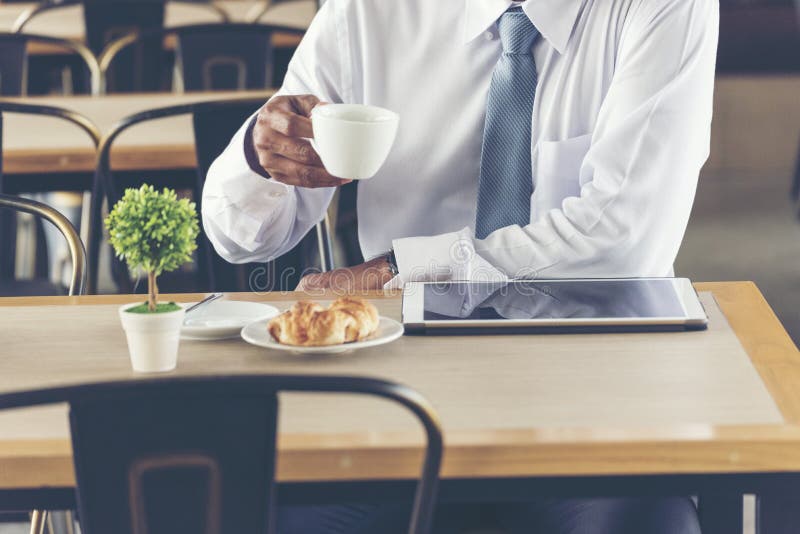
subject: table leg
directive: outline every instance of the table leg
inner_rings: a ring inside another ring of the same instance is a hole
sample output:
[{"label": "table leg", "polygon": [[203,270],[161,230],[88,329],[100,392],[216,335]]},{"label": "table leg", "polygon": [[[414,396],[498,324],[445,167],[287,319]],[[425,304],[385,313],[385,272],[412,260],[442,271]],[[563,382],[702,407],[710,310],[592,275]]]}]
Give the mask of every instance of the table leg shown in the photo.
[{"label": "table leg", "polygon": [[698,508],[702,534],[743,534],[743,494],[732,494],[705,494],[700,496]]}]

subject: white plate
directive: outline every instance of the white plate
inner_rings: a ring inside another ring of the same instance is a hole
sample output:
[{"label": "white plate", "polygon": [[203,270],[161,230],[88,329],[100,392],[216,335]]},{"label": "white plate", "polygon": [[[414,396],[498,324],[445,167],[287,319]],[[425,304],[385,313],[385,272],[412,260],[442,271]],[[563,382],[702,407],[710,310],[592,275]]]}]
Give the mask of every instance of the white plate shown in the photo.
[{"label": "white plate", "polygon": [[338,345],[326,346],[295,346],[279,343],[268,333],[267,326],[268,320],[261,320],[248,325],[241,330],[241,337],[247,342],[257,346],[298,354],[334,354],[348,352],[364,348],[382,345],[394,341],[403,335],[404,330],[402,324],[392,319],[380,316],[377,331],[365,340]]},{"label": "white plate", "polygon": [[226,339],[238,337],[243,327],[257,320],[268,320],[279,313],[278,309],[269,305],[255,302],[235,301],[220,299],[209,303],[188,314],[181,330],[181,338],[189,340],[213,340]]}]

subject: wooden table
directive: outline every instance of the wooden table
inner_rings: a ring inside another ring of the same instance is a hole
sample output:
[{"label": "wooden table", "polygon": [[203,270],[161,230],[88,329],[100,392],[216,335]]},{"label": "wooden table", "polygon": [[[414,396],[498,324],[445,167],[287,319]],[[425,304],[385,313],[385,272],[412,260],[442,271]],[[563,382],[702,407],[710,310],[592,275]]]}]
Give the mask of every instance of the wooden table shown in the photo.
[{"label": "wooden table", "polygon": [[[81,6],[72,6],[37,15],[25,28],[26,33],[37,34],[73,40],[83,41],[85,35]],[[290,2],[278,3],[270,8],[259,21],[265,24],[281,25],[301,29],[306,29],[316,13],[316,2],[312,0],[295,0]],[[168,4],[165,14],[165,25],[170,27],[175,26],[218,22],[219,18],[211,11],[202,7],[183,4]],[[231,21],[245,21],[253,9],[262,3],[245,0],[226,0],[215,3],[227,12]],[[0,4],[0,31],[10,31],[19,15],[35,4],[31,3],[14,3],[12,4]],[[64,54],[65,50],[42,44],[32,44],[29,48],[29,54]],[[289,47],[296,46],[300,40],[294,35],[276,34],[275,45],[279,47]]]},{"label": "wooden table", "polygon": [[[5,124],[3,142],[3,170],[6,175],[53,173],[92,172],[95,167],[95,151],[89,137],[77,127],[60,119],[8,113],[4,115]],[[116,170],[146,170],[194,168],[196,164],[191,117],[187,115],[140,124],[121,134],[112,149],[112,168]],[[31,97],[6,100],[66,108],[84,115],[97,125],[102,133],[107,133],[122,118],[144,110],[202,101],[232,98],[259,98],[265,101],[273,94],[273,90],[240,92],[223,92],[126,94],[101,96]]]},{"label": "wooden table", "polygon": [[[178,372],[187,375],[260,372],[297,372],[372,375],[403,382],[426,395],[442,417],[445,433],[442,499],[529,499],[538,495],[703,494],[703,517],[711,517],[709,503],[741,503],[741,493],[767,493],[800,486],[800,354],[753,283],[698,283],[698,291],[711,291],[717,303],[708,332],[608,335],[455,337],[405,337],[388,346],[333,358],[300,359],[250,347],[240,342],[182,343]],[[282,499],[288,502],[332,498],[398,498],[408,495],[419,466],[422,434],[408,415],[375,401],[340,399],[320,403],[318,398],[296,396],[283,401],[278,472]],[[0,368],[0,391],[131,377],[123,335],[111,305],[132,301],[130,296],[0,298],[0,323],[4,337]],[[69,505],[74,479],[64,406],[21,410],[0,415],[0,507]],[[299,295],[291,294],[235,294],[231,298],[271,302],[282,308]],[[372,295],[384,315],[399,315],[399,296]],[[734,345],[724,343],[713,333],[729,324]],[[39,324],[31,317],[62,312],[62,319]],[[194,301],[199,295],[174,295],[175,300]],[[709,527],[705,534],[724,531]]]}]

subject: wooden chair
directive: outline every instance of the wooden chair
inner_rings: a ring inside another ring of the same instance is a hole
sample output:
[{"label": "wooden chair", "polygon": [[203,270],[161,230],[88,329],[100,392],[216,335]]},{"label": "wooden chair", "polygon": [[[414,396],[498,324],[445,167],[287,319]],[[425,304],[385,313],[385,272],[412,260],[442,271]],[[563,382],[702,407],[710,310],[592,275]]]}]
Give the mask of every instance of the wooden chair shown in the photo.
[{"label": "wooden chair", "polygon": [[[0,32],[0,96],[18,96],[27,94],[28,72],[28,45],[32,43],[49,46],[70,52],[80,59],[87,82],[82,84],[86,92],[93,94],[98,94],[100,90],[101,75],[99,65],[93,53],[83,44],[72,41],[46,36],[29,34]],[[62,91],[66,94],[72,91],[62,80]]]},{"label": "wooden chair", "polygon": [[[42,115],[68,121],[82,130],[88,135],[95,147],[99,146],[101,135],[97,127],[87,118],[79,114],[66,109],[52,106],[37,105],[13,102],[0,102],[0,147],[3,140],[3,116],[7,113],[16,113],[32,115]],[[0,281],[10,287],[19,282],[14,282],[15,264],[15,255],[11,252],[16,249],[16,219],[15,214],[7,212],[0,215],[0,249],[3,253],[0,257]],[[0,159],[0,194],[14,194],[63,190],[63,184],[49,180],[45,177],[35,180],[27,180],[23,183],[19,180],[10,181],[3,173],[2,157]],[[32,287],[27,289],[42,294],[52,294],[50,286]],[[88,178],[82,190],[90,190],[91,182]]]},{"label": "wooden chair", "polygon": [[419,394],[408,387],[378,379],[342,376],[243,375],[233,376],[178,378],[174,377],[79,385],[0,395],[0,410],[56,403],[69,403],[72,445],[76,476],[81,529],[85,534],[182,533],[274,533],[276,492],[275,469],[277,425],[280,393],[291,392],[364,395],[392,401],[412,412],[423,426],[427,440],[421,474],[416,489],[408,533],[429,533],[433,518],[443,446],[441,426],[431,405]]},{"label": "wooden chair", "polygon": [[[168,186],[174,188],[190,190],[200,210],[203,186],[209,168],[214,159],[223,151],[236,131],[263,103],[263,99],[253,98],[211,101],[174,106],[140,112],[123,119],[103,140],[98,152],[98,160],[93,189],[88,245],[89,251],[89,293],[96,293],[100,252],[103,234],[102,219],[102,200],[106,200],[108,206],[113,206],[122,196],[126,187],[138,187],[144,181],[140,175],[117,176],[111,169],[110,156],[114,142],[120,134],[133,126],[144,122],[182,115],[189,115],[193,117],[196,156],[198,164],[196,175],[190,180],[177,181],[173,178],[157,181],[152,174],[146,181],[157,187]],[[233,266],[218,256],[201,229],[196,264],[196,285],[187,288],[177,286],[184,290],[217,291],[247,291],[254,269],[265,270],[264,265]],[[329,223],[326,217],[316,225],[316,242],[319,252],[319,266],[323,271],[333,268]],[[282,272],[290,266],[299,274],[305,268],[303,251],[314,241],[313,236],[309,236],[292,252],[270,264],[271,272]],[[115,258],[112,262],[112,277],[122,293],[133,291],[127,267]],[[167,292],[171,286],[167,273],[160,283]],[[293,284],[298,280],[287,280],[286,284]],[[290,289],[282,287],[273,289]]]},{"label": "wooden chair", "polygon": [[304,35],[304,30],[288,27],[248,23],[190,25],[133,32],[110,43],[98,58],[103,78],[103,92],[107,90],[106,78],[122,53],[133,47],[146,47],[154,52],[137,64],[139,68],[144,68],[146,62],[153,63],[147,68],[151,71],[168,72],[163,64],[166,53],[159,48],[165,43],[175,42],[174,80],[171,87],[178,92],[195,91],[262,89],[273,86],[274,58],[272,44],[272,38],[274,33]]}]

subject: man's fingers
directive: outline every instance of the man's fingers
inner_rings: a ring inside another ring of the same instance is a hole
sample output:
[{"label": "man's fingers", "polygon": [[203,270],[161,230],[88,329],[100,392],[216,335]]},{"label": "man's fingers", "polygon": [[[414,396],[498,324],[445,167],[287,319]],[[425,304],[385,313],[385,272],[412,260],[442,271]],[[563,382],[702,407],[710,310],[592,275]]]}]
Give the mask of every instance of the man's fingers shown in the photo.
[{"label": "man's fingers", "polygon": [[288,137],[300,137],[309,138],[313,137],[310,116],[312,109],[321,102],[314,95],[297,95],[295,96],[284,96],[276,97],[265,105],[259,113],[258,120],[264,122],[271,128]]},{"label": "man's fingers", "polygon": [[298,138],[309,138],[313,137],[313,131],[310,118],[298,114],[293,111],[280,107],[270,107],[269,105],[259,113],[257,121],[264,123],[267,127],[289,137]]},{"label": "man's fingers", "polygon": [[337,178],[332,176],[322,167],[302,164],[274,153],[259,153],[259,160],[261,165],[275,179],[285,184],[308,188],[331,187],[341,186],[352,181]]},{"label": "man's fingers", "polygon": [[275,97],[268,102],[265,107],[272,109],[280,109],[305,116],[309,116],[312,109],[317,105],[321,103],[319,99],[313,95],[308,94],[304,95],[284,95]]},{"label": "man's fingers", "polygon": [[318,155],[306,138],[314,137],[309,116],[313,108],[321,102],[313,95],[277,96],[269,102],[259,111],[256,125],[252,132],[254,148],[261,166],[276,180],[289,185],[309,188],[330,187],[340,186],[351,181],[333,177],[325,169]]},{"label": "man's fingers", "polygon": [[328,288],[329,282],[329,277],[327,277],[325,273],[321,273],[317,274],[310,274],[303,277],[300,281],[295,291],[306,291],[306,292],[323,290]]},{"label": "man's fingers", "polygon": [[253,142],[258,152],[272,152],[297,162],[322,167],[322,162],[318,155],[309,142],[304,139],[293,138],[273,130],[260,128],[253,131]]},{"label": "man's fingers", "polygon": [[296,113],[309,117],[314,107],[323,104],[318,98],[312,95],[298,95],[296,96],[290,97],[290,101]]}]

